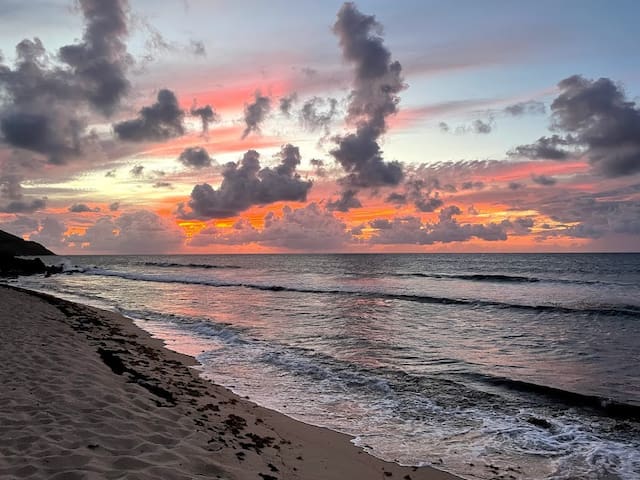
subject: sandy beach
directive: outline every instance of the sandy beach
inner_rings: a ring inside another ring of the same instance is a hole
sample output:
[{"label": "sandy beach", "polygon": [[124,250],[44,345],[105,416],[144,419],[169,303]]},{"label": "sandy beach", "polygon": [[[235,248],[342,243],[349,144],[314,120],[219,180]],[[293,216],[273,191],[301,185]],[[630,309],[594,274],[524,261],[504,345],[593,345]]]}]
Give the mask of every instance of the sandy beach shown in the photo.
[{"label": "sandy beach", "polygon": [[2,285],[0,289],[0,361],[2,365],[0,403],[0,478],[100,479],[104,478],[167,479],[214,478],[235,479],[367,479],[384,478],[445,480],[459,478],[431,468],[403,467],[376,459],[352,445],[348,436],[299,422],[276,412],[262,408],[198,376],[193,358],[172,352],[121,315]]}]

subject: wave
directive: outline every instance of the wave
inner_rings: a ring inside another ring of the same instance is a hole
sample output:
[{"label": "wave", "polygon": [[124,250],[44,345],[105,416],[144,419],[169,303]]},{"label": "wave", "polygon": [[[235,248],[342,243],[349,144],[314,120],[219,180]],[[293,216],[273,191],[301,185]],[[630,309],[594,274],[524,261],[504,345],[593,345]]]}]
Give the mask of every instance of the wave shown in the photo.
[{"label": "wave", "polygon": [[469,281],[480,282],[509,283],[533,283],[544,282],[568,284],[581,285],[607,285],[632,286],[632,283],[617,282],[600,280],[577,279],[563,278],[543,278],[526,276],[499,274],[456,274],[434,273],[409,272],[405,273],[394,273],[389,275],[397,277],[411,277],[441,279],[465,280]]},{"label": "wave", "polygon": [[239,269],[243,267],[235,265],[216,265],[210,264],[190,263],[182,264],[184,263],[164,262],[139,262],[138,265],[147,266],[161,267],[168,268],[185,268],[208,269]]},{"label": "wave", "polygon": [[325,295],[337,295],[354,296],[362,298],[370,298],[432,304],[469,306],[470,307],[487,307],[531,311],[536,313],[551,312],[555,313],[584,314],[615,316],[623,315],[632,316],[640,316],[640,306],[632,305],[600,305],[580,307],[542,304],[543,305],[517,304],[488,300],[443,297],[361,290],[325,289],[307,288],[279,285],[274,285],[255,283],[220,281],[216,280],[185,277],[154,275],[113,271],[99,268],[88,268],[83,273],[91,275],[117,277],[130,280],[151,282],[202,285],[216,287],[239,287],[264,291],[301,293]]},{"label": "wave", "polygon": [[467,373],[463,375],[486,384],[528,394],[535,394],[566,405],[592,409],[611,417],[640,421],[640,405],[620,401],[594,395],[583,394],[558,388],[505,377],[495,376],[477,373]]},{"label": "wave", "polygon": [[419,273],[397,273],[393,276],[408,277],[435,278],[458,279],[473,281],[505,282],[526,283],[538,282],[542,280],[534,277],[503,275],[504,274],[441,274]]}]

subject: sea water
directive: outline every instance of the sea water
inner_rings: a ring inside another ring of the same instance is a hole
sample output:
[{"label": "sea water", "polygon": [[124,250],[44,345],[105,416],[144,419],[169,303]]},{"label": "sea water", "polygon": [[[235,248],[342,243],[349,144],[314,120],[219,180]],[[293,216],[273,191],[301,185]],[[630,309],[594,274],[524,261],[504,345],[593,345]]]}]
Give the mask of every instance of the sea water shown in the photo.
[{"label": "sea water", "polygon": [[499,473],[515,479],[640,479],[640,254],[486,254],[344,255],[77,256],[47,259],[52,264],[64,263],[67,273],[50,277],[21,277],[18,285],[84,303],[120,311],[174,349],[197,357],[203,376],[257,402],[303,421],[353,435],[354,442],[377,457],[410,465],[432,465],[468,478],[490,479]]}]

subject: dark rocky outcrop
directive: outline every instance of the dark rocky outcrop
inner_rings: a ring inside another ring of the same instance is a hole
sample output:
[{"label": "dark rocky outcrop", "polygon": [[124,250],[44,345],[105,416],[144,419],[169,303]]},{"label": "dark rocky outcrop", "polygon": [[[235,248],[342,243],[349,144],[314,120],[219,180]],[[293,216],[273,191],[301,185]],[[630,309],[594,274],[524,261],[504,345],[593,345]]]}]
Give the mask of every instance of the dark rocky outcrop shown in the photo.
[{"label": "dark rocky outcrop", "polygon": [[44,274],[49,275],[62,272],[62,267],[54,266],[47,266],[40,258],[28,259],[19,258],[17,256],[56,255],[37,242],[26,241],[21,238],[0,230],[0,277],[14,277],[20,275]]},{"label": "dark rocky outcrop", "polygon": [[6,232],[0,230],[0,255],[23,256],[50,255],[56,255],[37,242],[30,241],[26,241],[21,238]]}]

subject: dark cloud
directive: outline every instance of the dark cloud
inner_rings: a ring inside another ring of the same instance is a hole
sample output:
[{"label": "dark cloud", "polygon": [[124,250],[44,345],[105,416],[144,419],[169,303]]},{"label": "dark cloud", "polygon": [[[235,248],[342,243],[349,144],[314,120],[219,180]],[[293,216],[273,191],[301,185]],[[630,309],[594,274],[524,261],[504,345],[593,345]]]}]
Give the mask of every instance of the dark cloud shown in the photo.
[{"label": "dark cloud", "polygon": [[325,136],[329,135],[330,124],[337,112],[337,100],[333,98],[328,98],[314,97],[304,102],[300,110],[300,121],[303,127],[312,132],[316,131],[320,129],[324,130]]},{"label": "dark cloud", "polygon": [[135,177],[139,177],[143,175],[144,167],[145,166],[139,165],[135,165],[130,171],[131,175]]},{"label": "dark cloud", "polygon": [[546,108],[543,102],[535,101],[527,101],[510,105],[504,108],[504,112],[509,115],[516,117],[527,115],[541,115],[546,113]]},{"label": "dark cloud", "polygon": [[25,39],[16,46],[16,58],[14,70],[0,63],[0,128],[4,141],[11,146],[43,154],[51,164],[63,164],[68,157],[78,155],[81,150],[81,139],[85,129],[85,123],[77,113],[87,102],[70,70],[51,66],[47,52],[38,38],[31,40]]},{"label": "dark cloud", "polygon": [[37,199],[29,200],[26,199],[22,200],[13,200],[3,205],[0,205],[0,213],[31,213],[40,210],[44,209],[46,205],[45,199]]},{"label": "dark cloud", "polygon": [[554,178],[549,176],[543,175],[537,175],[533,174],[531,178],[532,178],[533,182],[543,186],[551,186],[556,184],[557,180]]},{"label": "dark cloud", "polygon": [[105,177],[110,178],[115,178],[116,176],[116,170],[109,170],[105,175]]},{"label": "dark cloud", "polygon": [[432,197],[427,197],[418,199],[415,201],[415,205],[418,210],[424,212],[432,212],[443,205],[443,200],[439,198],[436,192],[436,195]]},{"label": "dark cloud", "polygon": [[[640,235],[640,200],[609,200],[619,192],[611,191],[606,191],[595,194],[580,194],[574,197],[567,192],[563,194],[546,201],[541,202],[536,206],[542,214],[548,215],[551,219],[561,224],[551,227],[541,234],[542,238],[553,236],[566,236],[595,239],[617,235],[636,237]],[[640,185],[635,185],[636,191],[640,189]]]},{"label": "dark cloud", "polygon": [[368,224],[373,228],[378,230],[382,230],[391,229],[393,226],[392,222],[387,219],[382,218],[378,219],[375,219]]},{"label": "dark cloud", "polygon": [[513,190],[517,190],[523,188],[524,186],[524,184],[517,182],[510,182],[508,185],[509,189]]},{"label": "dark cloud", "polygon": [[109,205],[109,210],[112,211],[118,211],[120,207],[120,202],[114,202]]},{"label": "dark cloud", "polygon": [[[540,158],[535,147],[550,145],[552,154],[557,146],[571,146],[576,154],[585,155],[596,171],[605,176],[612,177],[631,175],[640,172],[640,111],[635,102],[628,100],[623,89],[608,78],[591,80],[575,74],[559,82],[558,86],[560,93],[551,104],[553,131],[566,133],[564,137],[556,135],[550,139],[543,137],[534,144],[515,148],[514,153],[533,158]],[[557,157],[547,157],[560,160],[568,157],[557,152]]]},{"label": "dark cloud", "polygon": [[461,184],[461,189],[466,190],[476,189],[478,190],[482,189],[486,186],[483,182],[479,181],[466,181]]},{"label": "dark cloud", "polygon": [[169,182],[157,182],[152,185],[153,188],[168,188],[172,189],[173,187],[171,183]]},{"label": "dark cloud", "polygon": [[280,98],[279,103],[279,111],[287,117],[291,117],[291,110],[294,103],[298,101],[298,96],[296,92],[294,92],[289,95]]},{"label": "dark cloud", "polygon": [[570,157],[570,152],[558,147],[565,147],[574,142],[555,134],[550,137],[542,136],[534,144],[522,145],[517,147],[508,153],[511,156],[517,156],[536,159],[564,160]]},{"label": "dark cloud", "polygon": [[219,116],[211,105],[206,105],[198,108],[195,102],[191,109],[190,112],[191,116],[196,116],[200,118],[202,126],[202,135],[207,135],[209,128],[210,123],[214,122],[219,121]]},{"label": "dark cloud", "polygon": [[387,118],[397,112],[399,100],[398,93],[405,88],[399,62],[391,60],[391,55],[380,36],[381,26],[373,16],[364,15],[358,11],[353,3],[345,3],[339,11],[333,29],[339,39],[344,58],[354,66],[353,90],[350,95],[347,120],[356,125],[356,132],[336,137],[337,148],[330,152],[348,174],[344,181],[354,187],[375,187],[389,185],[397,185],[403,178],[402,165],[398,162],[385,162],[378,141],[387,129]]},{"label": "dark cloud", "polygon": [[259,133],[261,124],[264,120],[269,112],[271,107],[271,101],[269,97],[263,96],[257,91],[254,97],[254,102],[245,105],[244,114],[244,119],[246,127],[242,135],[243,140],[252,132]]},{"label": "dark cloud", "polygon": [[111,114],[129,89],[129,82],[126,76],[127,69],[131,62],[124,40],[128,33],[127,24],[128,1],[120,0],[80,0],[79,4],[85,18],[85,29],[82,42],[77,44],[62,47],[59,52],[60,59],[70,66],[74,75],[80,82],[90,103],[97,109],[106,114]]},{"label": "dark cloud", "polygon": [[44,209],[46,205],[46,198],[26,198],[24,194],[24,190],[21,183],[23,179],[17,175],[4,175],[0,177],[0,213],[31,213],[35,211]]},{"label": "dark cloud", "polygon": [[386,199],[386,201],[397,205],[405,205],[407,202],[407,196],[408,195],[397,192],[391,192]]},{"label": "dark cloud", "polygon": [[310,163],[314,168],[314,174],[320,177],[323,177],[327,175],[327,173],[324,167],[325,165],[323,160],[319,159],[312,159],[311,158]]},{"label": "dark cloud", "polygon": [[97,212],[101,211],[99,207],[92,208],[87,205],[82,203],[77,203],[79,204],[73,204],[73,205],[69,207],[68,211],[74,213],[78,213]]},{"label": "dark cloud", "polygon": [[208,153],[206,149],[199,147],[189,147],[184,150],[180,155],[178,159],[181,163],[188,167],[190,167],[198,169],[211,166],[211,162],[212,160]]},{"label": "dark cloud", "polygon": [[87,113],[92,110],[104,115],[111,115],[129,89],[126,73],[131,60],[127,53],[124,41],[127,34],[127,15],[128,5],[125,0],[80,0],[79,6],[86,22],[82,41],[72,45],[63,46],[56,55],[48,54],[39,38],[25,39],[16,46],[16,58],[13,68],[3,64],[0,57],[0,129],[4,142],[14,147],[42,154],[53,164],[61,164],[82,153],[86,143],[92,141],[92,137],[85,135]]},{"label": "dark cloud", "polygon": [[346,212],[353,208],[361,208],[362,206],[361,202],[357,199],[357,190],[349,189],[345,189],[341,194],[340,198],[334,201],[329,201],[326,208],[330,211],[335,211]]},{"label": "dark cloud", "polygon": [[474,133],[479,134],[487,134],[491,133],[492,129],[492,120],[485,121],[480,119],[477,119],[472,122],[471,128]]},{"label": "dark cloud", "polygon": [[207,54],[205,45],[204,45],[203,41],[191,39],[189,44],[189,48],[192,53],[197,56],[201,56],[206,57]]},{"label": "dark cloud", "polygon": [[413,203],[417,210],[424,212],[432,212],[443,205],[443,201],[435,190],[440,188],[440,184],[437,178],[431,177],[424,178],[414,177],[404,181],[404,192],[393,192],[387,197],[387,201],[399,205],[404,205],[409,203]]},{"label": "dark cloud", "polygon": [[304,201],[313,182],[302,180],[296,172],[296,168],[300,163],[300,156],[299,149],[291,145],[285,145],[279,154],[280,164],[273,168],[266,167],[261,169],[258,152],[251,150],[247,151],[239,163],[231,162],[226,164],[222,172],[223,180],[218,190],[213,189],[208,183],[196,185],[193,189],[188,205],[192,211],[186,213],[182,205],[177,212],[184,218],[221,218],[233,216],[249,208],[253,205],[262,205],[280,201]]},{"label": "dark cloud", "polygon": [[144,107],[140,110],[138,118],[127,120],[114,124],[114,131],[119,139],[127,141],[140,142],[144,141],[163,140],[184,135],[184,129],[183,122],[184,112],[180,108],[175,95],[171,90],[163,89],[158,92],[156,103],[150,106]]},{"label": "dark cloud", "polygon": [[488,134],[492,132],[495,123],[492,115],[485,120],[479,119],[473,120],[470,124],[464,125],[460,125],[453,129],[445,122],[439,122],[438,127],[442,133],[447,133],[452,132],[457,135],[474,134]]},{"label": "dark cloud", "polygon": [[535,224],[534,219],[530,217],[524,218],[518,218],[510,222],[513,229],[513,233],[520,235],[525,235],[530,233],[532,228]]}]

